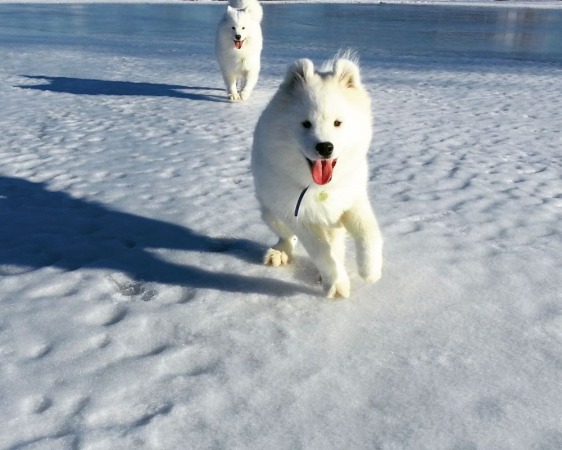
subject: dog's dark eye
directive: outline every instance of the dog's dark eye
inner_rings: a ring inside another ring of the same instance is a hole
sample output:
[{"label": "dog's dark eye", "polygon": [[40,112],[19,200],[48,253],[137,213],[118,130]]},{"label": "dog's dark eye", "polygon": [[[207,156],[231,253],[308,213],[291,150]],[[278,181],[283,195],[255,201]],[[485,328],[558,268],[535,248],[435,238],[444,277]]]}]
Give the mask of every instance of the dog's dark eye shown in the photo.
[{"label": "dog's dark eye", "polygon": [[235,30],[235,27],[233,25],[232,29]]},{"label": "dog's dark eye", "polygon": [[312,123],[308,120],[306,120],[302,122],[302,126],[307,129],[310,129],[312,127]]},{"label": "dog's dark eye", "polygon": [[245,30],[245,27],[242,27],[243,30]]},{"label": "dog's dark eye", "polygon": [[337,127],[341,127],[339,126],[343,123],[341,121],[337,120],[334,121],[334,126]]}]

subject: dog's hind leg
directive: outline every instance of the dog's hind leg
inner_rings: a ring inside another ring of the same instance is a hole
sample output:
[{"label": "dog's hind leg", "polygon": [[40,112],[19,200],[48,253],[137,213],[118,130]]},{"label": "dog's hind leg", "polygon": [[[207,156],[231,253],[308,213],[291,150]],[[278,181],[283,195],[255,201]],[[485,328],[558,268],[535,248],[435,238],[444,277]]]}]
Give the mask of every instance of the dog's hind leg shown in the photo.
[{"label": "dog's hind leg", "polygon": [[358,270],[362,278],[369,282],[375,282],[381,277],[382,263],[382,252],[383,242],[379,227],[367,197],[366,196],[358,201],[357,204],[343,214],[341,219],[343,224],[355,241]]},{"label": "dog's hind leg", "polygon": [[307,225],[302,227],[298,234],[302,244],[307,251],[320,273],[324,290],[328,298],[333,298],[340,297],[347,298],[350,294],[350,281],[345,266],[345,231],[343,228],[333,229],[328,229],[318,226]]},{"label": "dog's hind leg", "polygon": [[228,98],[233,101],[240,100],[240,95],[237,88],[237,76],[231,73],[223,72],[223,78],[226,86],[227,94]]},{"label": "dog's hind leg", "polygon": [[270,211],[264,210],[262,213],[262,217],[264,221],[279,238],[277,244],[267,250],[264,256],[264,264],[276,267],[288,264],[292,257],[293,251],[297,243],[297,238],[285,224],[274,216]]},{"label": "dog's hind leg", "polygon": [[254,88],[257,83],[259,74],[259,69],[255,70],[246,71],[244,75],[244,80],[243,85],[241,89],[240,96],[243,101],[249,98]]}]

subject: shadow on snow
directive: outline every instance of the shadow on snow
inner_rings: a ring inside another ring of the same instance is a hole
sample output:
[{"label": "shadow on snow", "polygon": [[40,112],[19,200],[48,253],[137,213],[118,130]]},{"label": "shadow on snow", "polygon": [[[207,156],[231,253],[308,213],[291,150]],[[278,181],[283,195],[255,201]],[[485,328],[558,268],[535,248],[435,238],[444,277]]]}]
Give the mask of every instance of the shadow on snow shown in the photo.
[{"label": "shadow on snow", "polygon": [[215,95],[204,94],[192,91],[222,91],[222,89],[206,87],[198,87],[152,83],[121,81],[86,79],[77,78],[23,75],[26,78],[33,80],[43,80],[47,84],[27,85],[19,85],[18,88],[82,95],[136,96],[146,96],[179,98],[193,100],[219,102],[227,102],[226,97]]},{"label": "shadow on snow", "polygon": [[240,259],[252,264],[258,264],[265,248],[252,240],[209,236],[175,224],[114,210],[94,202],[73,198],[66,193],[48,190],[44,183],[31,182],[24,179],[0,176],[0,266],[0,275],[10,269],[6,265],[13,265],[24,270],[50,266],[71,270],[82,268],[103,268],[126,274],[135,280],[233,292],[254,293],[279,296],[300,293],[314,294],[311,288],[279,280],[225,272],[190,265],[176,264],[162,259],[150,250],[170,249],[194,252],[220,253]]}]

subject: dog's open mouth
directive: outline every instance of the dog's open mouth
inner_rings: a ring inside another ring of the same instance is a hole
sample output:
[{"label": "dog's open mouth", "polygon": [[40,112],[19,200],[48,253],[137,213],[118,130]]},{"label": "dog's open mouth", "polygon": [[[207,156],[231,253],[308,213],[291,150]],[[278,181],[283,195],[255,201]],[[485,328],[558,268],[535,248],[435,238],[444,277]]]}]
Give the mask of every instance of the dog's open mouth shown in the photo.
[{"label": "dog's open mouth", "polygon": [[312,177],[315,183],[319,185],[323,185],[329,183],[332,178],[334,168],[337,162],[337,159],[327,159],[311,160],[306,158],[311,170]]},{"label": "dog's open mouth", "polygon": [[234,40],[234,44],[237,49],[241,49],[243,44],[246,41],[242,40]]}]

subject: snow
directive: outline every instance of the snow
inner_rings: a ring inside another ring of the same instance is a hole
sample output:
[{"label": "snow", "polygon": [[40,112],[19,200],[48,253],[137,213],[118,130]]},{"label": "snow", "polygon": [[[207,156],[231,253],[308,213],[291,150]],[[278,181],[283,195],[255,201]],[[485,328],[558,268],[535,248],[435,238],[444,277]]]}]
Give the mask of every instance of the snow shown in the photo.
[{"label": "snow", "polygon": [[[0,359],[0,448],[5,449],[406,449],[562,449],[562,251],[561,66],[559,14],[553,10],[470,9],[470,15],[484,14],[467,41],[466,9],[372,5],[265,5],[263,69],[255,95],[245,104],[225,102],[222,80],[212,55],[214,28],[224,5],[0,5]],[[333,34],[338,23],[346,31],[343,44],[359,50],[364,81],[374,99],[375,135],[370,156],[370,193],[385,239],[383,279],[375,285],[362,284],[351,261],[352,299],[331,302],[322,296],[314,268],[303,252],[289,269],[262,267],[260,257],[275,238],[260,220],[248,163],[253,127],[289,63],[303,55],[319,62],[335,53]],[[461,17],[459,29],[445,25]]]}]

